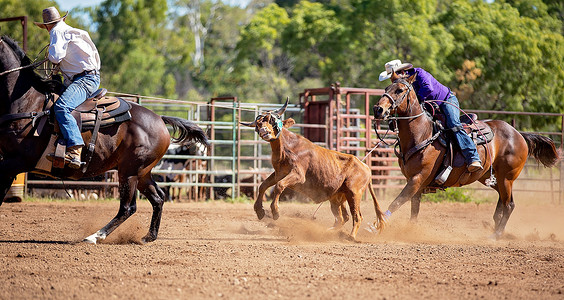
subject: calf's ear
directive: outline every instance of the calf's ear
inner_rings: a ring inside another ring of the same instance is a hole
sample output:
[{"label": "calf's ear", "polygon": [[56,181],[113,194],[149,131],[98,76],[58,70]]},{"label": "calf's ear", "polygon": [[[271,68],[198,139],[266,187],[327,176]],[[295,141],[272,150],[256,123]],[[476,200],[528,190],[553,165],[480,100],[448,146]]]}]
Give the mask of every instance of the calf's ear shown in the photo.
[{"label": "calf's ear", "polygon": [[290,118],[289,118],[285,120],[284,119],[283,124],[285,128],[289,128],[295,124],[295,123],[294,119]]}]

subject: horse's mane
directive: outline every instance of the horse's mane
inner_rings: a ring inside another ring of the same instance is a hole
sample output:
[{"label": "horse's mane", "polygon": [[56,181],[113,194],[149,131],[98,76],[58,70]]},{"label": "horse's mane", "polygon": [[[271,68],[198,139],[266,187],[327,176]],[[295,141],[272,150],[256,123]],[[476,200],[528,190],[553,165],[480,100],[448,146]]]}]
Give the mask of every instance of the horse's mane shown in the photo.
[{"label": "horse's mane", "polygon": [[[23,74],[24,72],[30,76],[32,86],[40,92],[45,93],[60,93],[62,89],[63,85],[61,81],[57,80],[45,79],[42,77],[31,68],[20,70]],[[7,36],[2,36],[1,38],[3,42],[7,44],[14,52],[21,62],[21,66],[25,66],[29,65],[33,63],[32,61],[19,46],[14,40]]]}]

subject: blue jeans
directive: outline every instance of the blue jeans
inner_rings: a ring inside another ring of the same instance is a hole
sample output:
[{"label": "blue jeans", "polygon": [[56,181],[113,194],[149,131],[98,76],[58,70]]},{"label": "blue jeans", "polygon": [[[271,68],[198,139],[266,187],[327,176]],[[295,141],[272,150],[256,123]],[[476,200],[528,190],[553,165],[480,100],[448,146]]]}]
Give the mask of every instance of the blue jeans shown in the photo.
[{"label": "blue jeans", "polygon": [[[457,97],[451,93],[446,100],[448,103],[441,103],[440,106],[441,109],[444,113],[446,118],[446,126],[448,129],[457,127],[461,126],[460,117],[459,105]],[[480,161],[480,158],[476,148],[475,144],[470,137],[466,134],[464,130],[457,130],[454,134],[460,148],[465,158],[467,165],[475,161]],[[454,105],[447,104],[449,103],[453,104]]]},{"label": "blue jeans", "polygon": [[73,110],[81,104],[100,87],[100,75],[90,74],[79,77],[67,87],[63,93],[55,103],[54,108],[55,116],[61,130],[61,132],[66,142],[67,147],[75,146],[79,145],[81,146],[85,145],[75,118],[71,115],[71,111]]}]

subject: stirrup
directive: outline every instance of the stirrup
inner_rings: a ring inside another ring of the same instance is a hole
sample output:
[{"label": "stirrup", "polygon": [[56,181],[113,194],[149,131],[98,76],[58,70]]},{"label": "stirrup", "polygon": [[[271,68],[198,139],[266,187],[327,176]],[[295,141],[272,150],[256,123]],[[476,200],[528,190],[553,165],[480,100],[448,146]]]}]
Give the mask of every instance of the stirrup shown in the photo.
[{"label": "stirrup", "polygon": [[65,163],[67,163],[70,168],[75,169],[80,169],[84,164],[85,166],[85,162],[81,162],[79,159],[75,158],[69,159],[65,157]]},{"label": "stirrup", "polygon": [[[87,163],[84,162],[79,161],[81,160],[74,158],[75,159],[71,159],[66,156],[65,155],[64,160],[65,164],[69,167],[73,169],[79,169]],[[53,162],[55,159],[55,154],[50,154],[46,157],[49,161]]]}]

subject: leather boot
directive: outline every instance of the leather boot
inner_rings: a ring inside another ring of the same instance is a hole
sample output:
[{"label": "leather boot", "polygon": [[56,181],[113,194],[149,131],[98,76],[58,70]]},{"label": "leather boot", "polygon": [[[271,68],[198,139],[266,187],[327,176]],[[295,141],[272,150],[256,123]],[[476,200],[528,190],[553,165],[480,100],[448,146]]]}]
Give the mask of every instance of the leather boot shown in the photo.
[{"label": "leather boot", "polygon": [[83,146],[73,146],[66,149],[68,150],[65,155],[65,160],[68,164],[69,167],[75,169],[79,169],[82,165],[81,158],[81,154]]},{"label": "leather boot", "polygon": [[480,161],[475,161],[470,164],[469,164],[467,168],[469,172],[474,172],[483,170],[483,168]]}]

